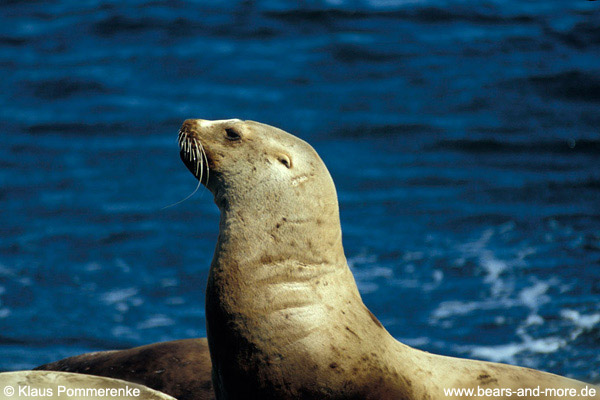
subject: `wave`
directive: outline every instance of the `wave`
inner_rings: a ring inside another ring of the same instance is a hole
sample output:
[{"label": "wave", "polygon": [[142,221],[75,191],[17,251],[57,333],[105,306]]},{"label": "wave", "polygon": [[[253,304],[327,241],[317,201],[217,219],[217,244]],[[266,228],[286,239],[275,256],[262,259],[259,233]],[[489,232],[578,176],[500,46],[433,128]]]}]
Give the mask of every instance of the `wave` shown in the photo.
[{"label": "wave", "polygon": [[50,134],[76,135],[81,136],[102,135],[110,137],[116,135],[137,136],[142,135],[147,136],[153,133],[173,132],[181,123],[181,119],[177,118],[170,118],[157,121],[142,121],[136,120],[129,122],[122,121],[118,122],[55,122],[31,124],[25,129],[27,133],[35,135]]},{"label": "wave", "polygon": [[[267,39],[285,33],[275,27],[262,24],[261,21],[247,21],[240,15],[241,19],[231,18],[198,19],[178,17],[173,19],[150,17],[135,17],[119,15],[112,15],[94,23],[92,27],[92,33],[102,37],[109,37],[118,35],[147,34],[147,32],[163,32],[170,36],[177,37],[213,36],[253,38],[258,39]],[[231,10],[222,11],[229,13]]]},{"label": "wave", "polygon": [[443,130],[433,125],[417,123],[401,123],[397,124],[364,125],[351,126],[347,126],[336,129],[332,132],[332,136],[337,137],[355,138],[370,137],[386,137],[399,136],[409,134],[433,134],[441,132]]},{"label": "wave", "polygon": [[537,89],[540,94],[554,97],[573,101],[596,102],[600,102],[600,80],[596,75],[576,70],[572,70],[555,74],[534,76],[528,78],[527,81],[533,85]]},{"label": "wave", "polygon": [[522,153],[539,154],[589,154],[591,155],[600,154],[600,140],[588,139],[557,141],[535,142],[521,142],[523,143],[501,141],[494,139],[458,139],[456,140],[442,140],[429,147],[430,150],[450,150],[468,153]]},{"label": "wave", "polygon": [[591,46],[596,46],[600,45],[600,30],[598,29],[598,25],[596,21],[584,21],[576,24],[570,29],[565,32],[561,32],[550,28],[546,28],[547,33],[557,38],[569,46],[579,49]]},{"label": "wave", "polygon": [[33,95],[41,99],[48,100],[67,98],[78,94],[82,95],[95,94],[102,94],[110,92],[105,86],[97,82],[66,77],[61,79],[51,80],[45,80],[37,82],[29,82],[26,86],[31,90]]},{"label": "wave", "polygon": [[296,8],[276,11],[265,11],[264,15],[291,23],[310,23],[321,24],[339,20],[379,18],[402,19],[414,22],[429,23],[442,23],[462,21],[484,24],[530,23],[536,21],[533,17],[525,15],[506,16],[493,12],[486,12],[465,7],[441,8],[428,6],[422,7],[407,7],[399,9],[384,10],[375,8],[369,9],[364,8],[360,9],[327,8],[315,9],[300,9]]}]

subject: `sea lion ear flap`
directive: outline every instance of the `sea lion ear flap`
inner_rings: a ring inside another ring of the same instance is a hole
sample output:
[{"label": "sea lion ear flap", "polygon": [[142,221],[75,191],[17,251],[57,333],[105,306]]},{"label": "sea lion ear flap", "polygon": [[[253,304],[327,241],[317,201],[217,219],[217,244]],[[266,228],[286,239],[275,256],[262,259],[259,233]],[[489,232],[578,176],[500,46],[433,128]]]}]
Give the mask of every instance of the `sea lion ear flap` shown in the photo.
[{"label": "sea lion ear flap", "polygon": [[289,169],[293,168],[292,167],[292,162],[290,157],[286,154],[282,154],[284,153],[277,155],[277,159],[278,161]]}]

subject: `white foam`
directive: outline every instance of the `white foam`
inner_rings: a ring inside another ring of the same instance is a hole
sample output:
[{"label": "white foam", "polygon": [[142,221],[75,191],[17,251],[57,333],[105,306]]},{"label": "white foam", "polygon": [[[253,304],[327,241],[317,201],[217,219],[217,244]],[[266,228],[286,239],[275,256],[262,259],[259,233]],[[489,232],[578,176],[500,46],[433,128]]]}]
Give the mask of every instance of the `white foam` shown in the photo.
[{"label": "white foam", "polygon": [[134,296],[138,293],[138,289],[131,287],[132,288],[127,288],[110,291],[106,293],[101,296],[101,300],[107,304],[113,304],[122,302]]},{"label": "white foam", "polygon": [[421,284],[423,291],[428,292],[433,290],[439,287],[443,280],[444,276],[444,275],[443,271],[437,269],[432,272],[432,282],[424,283],[426,284]]},{"label": "white foam", "polygon": [[589,331],[599,325],[600,321],[600,314],[582,315],[578,311],[569,309],[565,309],[560,312],[562,317],[571,321],[578,327]]},{"label": "white foam", "polygon": [[527,349],[534,352],[543,354],[552,353],[558,350],[566,345],[566,341],[559,337],[549,337],[525,342]]},{"label": "white foam", "polygon": [[162,287],[168,288],[169,287],[175,287],[179,285],[179,283],[178,279],[174,278],[165,278],[160,281]]},{"label": "white foam", "polygon": [[[476,259],[484,274],[483,283],[490,285],[491,296],[495,298],[506,298],[514,291],[515,281],[514,277],[510,273],[516,264],[521,263],[523,260],[512,260],[509,262],[499,259],[492,251],[486,248],[492,238],[497,232],[493,227],[482,232],[479,238],[460,246],[462,254],[456,261],[457,265],[464,265],[470,259]],[[507,223],[498,228],[500,234],[507,232],[514,228],[513,223]]]},{"label": "white foam", "polygon": [[534,340],[528,337],[521,343],[510,343],[502,345],[492,346],[475,346],[471,348],[469,352],[472,357],[483,359],[494,362],[504,362],[513,364],[517,363],[516,356],[521,353],[529,351],[529,352],[545,354],[554,352],[566,345],[566,341],[558,337],[551,337],[538,339]]},{"label": "white foam", "polygon": [[481,309],[481,302],[474,302],[452,301],[447,301],[439,304],[437,308],[432,312],[432,317],[436,319],[449,318],[447,317],[462,315],[466,315],[477,309]]},{"label": "white foam", "polygon": [[487,274],[484,279],[484,282],[488,283],[492,283],[497,280],[504,271],[508,270],[508,265],[492,256],[491,253],[486,253],[481,256],[481,263],[483,267]]},{"label": "white foam", "polygon": [[544,321],[544,319],[540,316],[537,314],[530,314],[525,321],[525,326],[542,325],[543,325]]},{"label": "white foam", "polygon": [[444,274],[442,270],[434,270],[433,273],[433,277],[434,283],[438,284],[441,283],[444,277]]},{"label": "white foam", "polygon": [[509,343],[509,344],[494,346],[479,346],[471,348],[470,355],[475,358],[478,358],[494,362],[500,362],[515,363],[515,356],[523,350],[523,344]]},{"label": "white foam", "polygon": [[505,271],[509,270],[508,264],[494,257],[491,252],[485,251],[480,257],[480,263],[486,274],[484,278],[484,283],[491,285],[491,294],[494,298],[511,291],[512,291],[512,286],[506,284],[500,277]]},{"label": "white foam", "polygon": [[549,302],[550,298],[546,293],[550,287],[551,281],[544,282],[542,281],[538,281],[532,286],[524,288],[520,291],[519,295],[519,299],[522,303],[524,305],[533,310],[537,310],[540,306]]},{"label": "white foam", "polygon": [[153,316],[137,325],[137,329],[148,329],[157,327],[161,327],[174,325],[175,322],[170,318],[162,314],[158,314]]},{"label": "white foam", "polygon": [[518,302],[508,298],[493,298],[480,301],[467,301],[467,302],[455,300],[442,302],[438,306],[432,313],[432,319],[439,319],[457,316],[467,315],[475,310],[492,310],[507,309],[518,305]]},{"label": "white foam", "polygon": [[572,332],[570,336],[571,340],[577,339],[582,333],[587,332],[593,329],[599,325],[600,321],[600,314],[583,315],[575,310],[565,309],[560,312],[562,317],[571,321],[575,323],[574,324],[576,329]]}]

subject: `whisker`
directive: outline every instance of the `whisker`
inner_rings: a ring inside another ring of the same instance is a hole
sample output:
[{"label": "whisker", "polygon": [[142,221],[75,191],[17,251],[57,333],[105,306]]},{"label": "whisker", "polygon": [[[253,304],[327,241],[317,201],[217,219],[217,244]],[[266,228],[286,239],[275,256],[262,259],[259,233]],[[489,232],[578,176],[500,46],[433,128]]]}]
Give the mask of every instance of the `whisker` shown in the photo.
[{"label": "whisker", "polygon": [[199,166],[199,171],[198,178],[199,182],[202,182],[202,180],[204,172],[204,162],[201,155],[202,150],[202,145],[194,139],[194,141],[196,145],[197,165]]},{"label": "whisker", "polygon": [[202,159],[200,157],[199,161],[200,167],[200,173],[198,178],[201,183],[204,173],[204,164]]},{"label": "whisker", "polygon": [[[200,165],[198,154],[198,144],[195,138],[192,138],[195,144],[193,158],[195,162],[196,160],[196,165],[195,176],[198,177],[198,176]],[[200,178],[199,181],[200,183]]]},{"label": "whisker", "polygon": [[[204,150],[202,144],[192,137],[193,138],[188,137],[187,133],[180,130],[178,138],[179,147],[187,161],[191,163],[193,160],[196,164],[196,170],[195,175],[198,179],[198,183],[195,189],[188,196],[177,202],[162,208],[163,209],[169,208],[177,205],[191,198],[201,187],[204,169],[204,162],[206,162],[207,179],[206,181],[208,184],[208,160]],[[195,146],[192,149],[192,140]]]},{"label": "whisker", "polygon": [[204,183],[208,184],[208,160],[205,153],[202,143],[194,139],[194,141],[196,145],[198,164],[200,167],[200,172],[198,176],[199,182],[203,182],[205,167],[206,165],[207,179]]},{"label": "whisker", "polygon": [[210,174],[210,170],[207,155],[206,157],[206,153],[201,143],[200,143],[202,155],[203,155],[205,161],[206,171],[206,184],[208,185]]}]

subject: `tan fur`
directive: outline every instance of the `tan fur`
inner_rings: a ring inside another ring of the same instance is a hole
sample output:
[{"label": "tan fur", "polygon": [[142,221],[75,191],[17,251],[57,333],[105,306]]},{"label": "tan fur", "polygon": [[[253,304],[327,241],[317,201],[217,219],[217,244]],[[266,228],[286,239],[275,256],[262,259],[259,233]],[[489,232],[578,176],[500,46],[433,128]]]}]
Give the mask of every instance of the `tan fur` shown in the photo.
[{"label": "tan fur", "polygon": [[[221,211],[219,238],[210,270],[206,302],[208,338],[213,366],[213,381],[218,399],[446,399],[445,388],[562,388],[585,388],[585,383],[529,369],[493,363],[437,356],[414,349],[395,341],[364,305],[344,255],[335,187],[325,166],[315,151],[305,142],[279,129],[255,122],[234,120],[219,121],[187,120],[182,128],[187,138],[202,142],[210,169],[210,178],[207,185]],[[198,167],[182,154],[185,163],[194,174]],[[546,399],[563,399],[568,397],[541,396]],[[489,398],[518,398],[506,395]],[[540,399],[533,396],[520,398]]]}]

